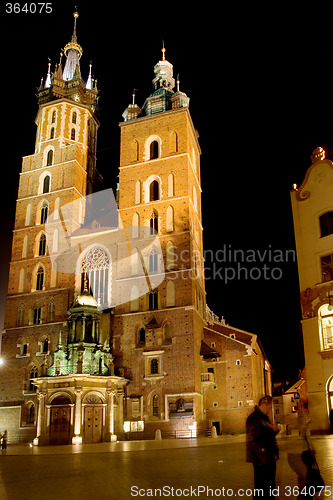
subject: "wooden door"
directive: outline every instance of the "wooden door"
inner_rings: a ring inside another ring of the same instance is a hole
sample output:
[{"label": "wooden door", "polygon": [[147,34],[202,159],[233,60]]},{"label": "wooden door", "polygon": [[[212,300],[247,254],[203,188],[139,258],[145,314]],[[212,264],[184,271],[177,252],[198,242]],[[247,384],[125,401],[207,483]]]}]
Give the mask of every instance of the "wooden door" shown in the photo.
[{"label": "wooden door", "polygon": [[64,406],[62,407],[55,407],[51,408],[50,436],[50,444],[55,445],[70,444],[70,424],[71,406]]},{"label": "wooden door", "polygon": [[103,406],[85,406],[84,423],[84,443],[96,443],[102,441],[103,421]]}]

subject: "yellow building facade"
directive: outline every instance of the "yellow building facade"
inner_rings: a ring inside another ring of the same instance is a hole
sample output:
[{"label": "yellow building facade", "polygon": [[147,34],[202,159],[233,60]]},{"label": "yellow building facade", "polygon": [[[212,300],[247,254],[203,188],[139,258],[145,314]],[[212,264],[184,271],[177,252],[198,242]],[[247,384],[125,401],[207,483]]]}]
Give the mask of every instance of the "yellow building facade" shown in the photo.
[{"label": "yellow building facade", "polygon": [[295,186],[291,194],[300,288],[300,299],[302,311],[302,323],[305,359],[310,424],[312,432],[324,433],[330,430],[329,417],[333,407],[333,301],[333,224],[333,203],[332,199],[333,187],[333,165],[331,161],[325,158],[325,151],[321,148],[317,148],[312,155],[312,164],[307,171],[303,182],[299,188]]}]

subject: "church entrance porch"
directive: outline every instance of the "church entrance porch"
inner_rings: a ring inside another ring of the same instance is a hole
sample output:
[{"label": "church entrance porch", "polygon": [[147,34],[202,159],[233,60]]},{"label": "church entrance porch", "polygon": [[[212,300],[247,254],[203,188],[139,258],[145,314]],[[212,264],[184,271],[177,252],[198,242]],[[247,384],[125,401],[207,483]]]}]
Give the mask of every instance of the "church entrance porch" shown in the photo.
[{"label": "church entrance porch", "polygon": [[34,445],[47,445],[76,444],[106,442],[116,440],[118,435],[123,435],[123,424],[124,388],[128,381],[122,377],[113,376],[99,376],[79,374],[58,377],[43,377],[34,379],[34,383],[37,387],[38,406],[37,435],[34,441]]}]

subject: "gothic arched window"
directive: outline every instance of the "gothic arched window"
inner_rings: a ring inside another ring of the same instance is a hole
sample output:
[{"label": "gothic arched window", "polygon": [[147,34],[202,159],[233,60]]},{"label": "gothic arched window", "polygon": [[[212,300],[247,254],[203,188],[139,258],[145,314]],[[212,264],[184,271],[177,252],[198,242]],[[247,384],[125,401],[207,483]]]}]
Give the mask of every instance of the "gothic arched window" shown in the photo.
[{"label": "gothic arched window", "polygon": [[34,308],[33,311],[33,324],[40,324],[41,322],[41,308],[39,304],[37,303]]},{"label": "gothic arched window", "polygon": [[72,116],[72,123],[75,124],[77,123],[77,115],[76,111],[73,111]]},{"label": "gothic arched window", "polygon": [[159,145],[158,141],[154,140],[156,141],[152,141],[150,145],[150,159],[154,159],[159,158]]},{"label": "gothic arched window", "polygon": [[154,292],[149,293],[149,309],[158,309],[158,292],[156,291],[152,291]]},{"label": "gothic arched window", "polygon": [[46,235],[44,234],[42,234],[39,241],[39,256],[44,256],[46,253]]},{"label": "gothic arched window", "polygon": [[159,416],[159,396],[155,394],[153,397],[153,416]]},{"label": "gothic arched window", "polygon": [[75,128],[72,128],[71,131],[71,140],[74,140],[75,142],[76,136],[76,132]]},{"label": "gothic arched window", "polygon": [[150,217],[150,234],[152,235],[158,233],[158,213],[157,215],[156,211],[153,211]]},{"label": "gothic arched window", "polygon": [[170,323],[168,322],[166,322],[163,328],[163,343],[166,344],[171,344],[172,342],[172,327]]},{"label": "gothic arched window", "polygon": [[47,319],[49,322],[53,322],[54,321],[55,303],[53,298],[51,298],[48,304],[47,313]]},{"label": "gothic arched window", "polygon": [[17,326],[23,326],[24,322],[24,310],[25,308],[23,303],[21,303],[18,308],[17,313]]},{"label": "gothic arched window", "polygon": [[53,151],[54,150],[50,149],[47,154],[47,166],[49,166],[53,164]]},{"label": "gothic arched window", "polygon": [[109,307],[111,296],[111,274],[112,264],[111,259],[104,248],[96,246],[92,248],[84,255],[83,260],[84,266],[81,267],[82,281],[82,287],[83,289],[85,276],[87,279],[89,288],[95,299],[104,308]]},{"label": "gothic arched window", "polygon": [[48,213],[48,206],[47,202],[44,202],[41,209],[40,216],[40,222],[41,224],[45,224],[47,219]]},{"label": "gothic arched window", "polygon": [[153,180],[150,184],[149,189],[149,201],[155,201],[159,200],[160,196],[159,195],[159,184],[157,180]]},{"label": "gothic arched window", "polygon": [[146,340],[146,331],[144,327],[141,327],[139,331],[138,340],[139,344],[145,344]]},{"label": "gothic arched window", "polygon": [[37,369],[35,366],[33,366],[30,371],[29,382],[29,392],[32,392],[36,390],[36,388],[33,383],[32,380],[37,377],[38,374]]},{"label": "gothic arched window", "polygon": [[50,177],[51,176],[47,175],[44,177],[43,186],[43,193],[48,193],[50,190]]},{"label": "gothic arched window", "polygon": [[39,267],[38,272],[37,270],[36,281],[36,290],[43,290],[44,278],[44,271],[42,267]]}]

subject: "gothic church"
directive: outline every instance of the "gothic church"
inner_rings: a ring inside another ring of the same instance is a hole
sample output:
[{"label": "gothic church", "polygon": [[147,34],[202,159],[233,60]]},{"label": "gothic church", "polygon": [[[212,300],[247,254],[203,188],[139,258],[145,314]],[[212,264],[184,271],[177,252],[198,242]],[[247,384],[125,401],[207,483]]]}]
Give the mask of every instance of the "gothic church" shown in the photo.
[{"label": "gothic church", "polygon": [[75,11],[73,35],[53,73],[49,64],[47,75],[38,90],[37,134],[34,153],[23,158],[17,200],[2,346],[2,364],[0,368],[0,430],[7,429],[9,442],[32,442],[37,445],[94,443],[119,439],[153,438],[158,430],[163,437],[195,437],[204,434],[214,425],[219,433],[244,432],[246,417],[262,395],[271,393],[271,369],[256,335],[229,326],[215,316],[206,305],[201,207],[200,152],[198,136],[189,111],[189,99],[173,76],[173,65],[166,59],[164,46],[161,59],[154,67],[153,91],[140,109],[134,98],[124,111],[120,129],[119,185],[116,196],[102,185],[102,178],[96,167],[96,147],[98,126],[98,90],[90,69],[87,82],[81,76],[80,61],[82,50],[77,38],[77,15]]}]

